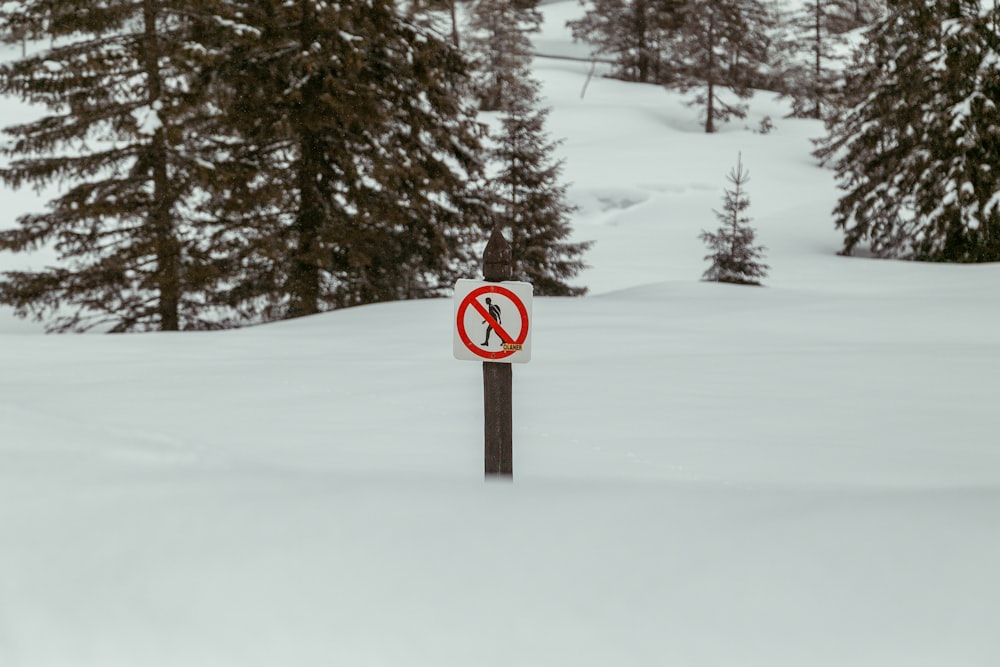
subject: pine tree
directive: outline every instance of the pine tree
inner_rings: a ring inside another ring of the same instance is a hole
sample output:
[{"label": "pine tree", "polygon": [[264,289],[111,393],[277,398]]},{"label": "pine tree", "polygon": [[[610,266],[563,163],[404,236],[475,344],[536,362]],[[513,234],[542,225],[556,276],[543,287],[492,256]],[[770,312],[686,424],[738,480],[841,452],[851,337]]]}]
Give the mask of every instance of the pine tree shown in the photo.
[{"label": "pine tree", "polygon": [[787,47],[791,54],[791,64],[784,76],[784,92],[792,98],[793,116],[822,119],[841,84],[843,71],[846,67],[847,43],[844,33],[851,24],[853,0],[807,0],[790,18],[789,25],[790,37]]},{"label": "pine tree", "polygon": [[870,25],[886,11],[887,0],[844,0],[844,11],[839,14],[839,19],[833,30],[839,33],[843,33]]},{"label": "pine tree", "polygon": [[21,43],[21,57],[26,57],[26,48],[28,40],[36,39],[44,33],[45,16],[31,15],[25,12],[19,3],[13,2],[2,2],[0,6],[0,41],[10,44]]},{"label": "pine tree", "polygon": [[467,89],[466,66],[457,50],[438,35],[402,18],[391,0],[333,4],[316,0],[262,0],[234,4],[232,19],[245,26],[216,75],[222,94],[228,94],[226,122],[240,138],[224,168],[218,170],[210,207],[223,228],[215,241],[231,259],[226,272],[232,276],[224,301],[249,318],[266,320],[312,314],[328,309],[374,302],[441,295],[476,262],[470,249],[484,234],[488,213],[483,197],[481,127],[464,101]]},{"label": "pine tree", "polygon": [[843,194],[836,209],[836,225],[845,231],[844,254],[850,254],[858,244],[867,243],[876,256],[908,259],[967,262],[1000,260],[1000,147],[995,128],[1000,126],[1000,74],[995,66],[1000,50],[997,9],[974,0],[935,2],[927,0],[894,0],[887,15],[866,33],[867,43],[848,79],[847,99],[854,103],[828,122],[829,135],[816,153],[821,159],[834,162]]},{"label": "pine tree", "polygon": [[480,102],[480,109],[484,111],[496,111],[505,109],[511,100],[522,95],[520,75],[531,61],[531,45],[530,34],[538,31],[543,17],[537,8],[538,0],[474,0],[471,6],[470,27],[471,34],[467,41],[475,74],[475,93]]},{"label": "pine tree", "polygon": [[458,0],[410,0],[406,5],[406,15],[409,21],[418,22],[422,16],[426,18],[425,26],[438,29],[439,13],[447,13],[447,31],[455,48],[461,48],[461,40],[458,22],[457,8]]},{"label": "pine tree", "polygon": [[584,266],[580,257],[591,244],[565,242],[570,233],[569,216],[573,209],[565,200],[566,187],[558,182],[562,164],[550,158],[557,144],[549,143],[543,127],[548,111],[539,107],[538,84],[532,77],[530,34],[538,29],[541,17],[537,9],[537,0],[479,0],[473,6],[473,25],[477,31],[470,41],[479,55],[479,89],[483,110],[500,110],[501,129],[492,137],[494,145],[490,155],[499,173],[492,179],[496,226],[507,231],[511,245],[514,279],[533,283],[536,294],[552,296],[581,295],[586,288],[568,286],[565,280],[576,275]]},{"label": "pine tree", "polygon": [[565,200],[566,186],[559,183],[561,163],[552,161],[550,156],[556,145],[547,141],[543,126],[548,110],[538,108],[537,85],[525,72],[525,95],[511,102],[502,116],[502,128],[492,155],[501,169],[494,182],[498,189],[500,208],[496,217],[498,225],[509,230],[513,267],[513,279],[532,283],[537,296],[573,296],[585,294],[586,288],[569,286],[565,280],[574,276],[585,267],[580,257],[591,246],[590,242],[571,243],[564,240],[571,234],[569,216],[573,209]]},{"label": "pine tree", "polygon": [[783,71],[778,82],[778,88],[783,95],[791,98],[794,116],[823,119],[840,99],[845,75],[851,60],[850,32],[869,25],[880,15],[880,3],[872,0],[809,0],[787,13],[782,21],[780,41],[786,54],[783,60]]},{"label": "pine tree", "polygon": [[612,77],[628,81],[665,84],[670,82],[671,37],[678,27],[681,6],[685,0],[595,0],[582,18],[566,23],[571,28],[574,39],[588,42],[595,47],[595,54],[613,57],[616,64]]},{"label": "pine tree", "polygon": [[53,45],[42,53],[0,67],[0,92],[49,107],[49,116],[4,130],[9,138],[3,153],[13,158],[0,172],[0,180],[13,187],[65,184],[65,190],[49,204],[49,212],[21,216],[18,229],[0,232],[0,249],[17,252],[51,244],[58,252],[61,265],[38,271],[7,271],[0,285],[0,301],[13,306],[19,315],[56,315],[48,329],[62,331],[103,327],[112,331],[169,330],[218,326],[221,316],[210,307],[205,296],[214,278],[210,259],[204,252],[202,231],[188,216],[211,149],[199,136],[203,121],[202,100],[197,99],[196,73],[213,54],[195,43],[194,33],[205,28],[205,16],[195,0],[154,0],[83,3],[73,0],[24,0],[16,12],[22,25],[45,30]]},{"label": "pine tree", "polygon": [[773,18],[767,6],[759,0],[688,0],[682,7],[681,29],[677,32],[675,51],[677,59],[674,65],[674,85],[685,91],[698,90],[690,105],[704,109],[705,131],[710,134],[716,130],[716,121],[725,122],[734,117],[744,118],[748,107],[742,101],[752,95],[751,86],[760,79],[760,70],[770,57],[770,43],[768,32]]},{"label": "pine tree", "polygon": [[749,172],[744,169],[740,158],[727,177],[733,188],[725,188],[723,211],[714,211],[721,225],[714,234],[704,230],[700,236],[713,252],[704,258],[713,263],[703,276],[704,280],[709,281],[753,285],[760,285],[760,280],[767,276],[768,266],[760,261],[766,248],[754,245],[755,233],[750,224],[751,220],[745,213],[751,203],[744,187],[749,180]]}]

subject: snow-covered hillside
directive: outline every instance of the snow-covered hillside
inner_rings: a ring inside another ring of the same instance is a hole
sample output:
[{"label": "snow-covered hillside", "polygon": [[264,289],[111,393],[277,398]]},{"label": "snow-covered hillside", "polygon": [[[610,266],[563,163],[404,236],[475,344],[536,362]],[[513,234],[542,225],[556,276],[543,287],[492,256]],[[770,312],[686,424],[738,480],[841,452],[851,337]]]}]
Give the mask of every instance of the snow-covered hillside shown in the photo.
[{"label": "snow-covered hillside", "polygon": [[[996,667],[1000,660],[1000,447],[996,435],[1000,369],[1000,265],[944,266],[838,257],[841,238],[832,227],[833,178],[810,159],[811,139],[823,130],[816,122],[786,119],[783,104],[764,93],[754,99],[750,118],[707,137],[681,98],[660,88],[594,78],[580,99],[589,63],[540,58],[536,63],[574,204],[576,239],[596,241],[581,279],[592,295],[578,299],[535,299],[531,363],[514,367],[514,484],[482,482],[482,385],[480,365],[451,358],[451,301],[431,300],[369,306],[223,333],[50,336],[4,312],[0,321],[0,667],[316,667],[329,665],[407,667],[663,667]],[[749,211],[772,268],[764,289],[701,283],[706,250],[697,234],[715,227],[727,172],[740,153],[751,174]],[[565,20],[581,11],[576,0],[547,3],[544,41],[571,50]],[[32,194],[0,192],[9,219],[34,205]],[[765,115],[777,126],[769,135],[754,132]],[[23,112],[3,101],[4,125]],[[26,259],[0,255],[0,269],[22,264]]]}]

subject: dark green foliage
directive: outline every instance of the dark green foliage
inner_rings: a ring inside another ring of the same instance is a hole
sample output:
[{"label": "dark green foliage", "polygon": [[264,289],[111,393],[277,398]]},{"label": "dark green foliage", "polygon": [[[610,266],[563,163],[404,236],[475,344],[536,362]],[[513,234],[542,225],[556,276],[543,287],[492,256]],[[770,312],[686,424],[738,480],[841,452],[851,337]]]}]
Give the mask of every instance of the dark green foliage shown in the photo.
[{"label": "dark green foliage", "polygon": [[[463,54],[420,19],[406,20],[393,0],[333,4],[319,0],[117,0],[93,4],[70,0],[30,0],[20,8],[53,41],[51,50],[1,68],[0,89],[29,101],[49,105],[51,116],[7,130],[10,162],[0,175],[11,186],[64,186],[47,213],[24,216],[18,229],[0,232],[0,251],[55,247],[60,261],[50,269],[7,273],[0,287],[0,299],[22,314],[55,315],[52,331],[94,328],[123,331],[212,328],[305,315],[343,306],[448,294],[456,278],[473,274],[480,259],[473,252],[503,207],[483,175],[485,130],[468,104],[471,84]],[[544,293],[570,293],[562,279],[577,272],[582,245],[565,244],[567,210],[540,134],[537,161],[510,179],[512,197],[538,203],[538,221],[518,220],[524,276],[534,276]],[[531,111],[517,105],[534,86],[511,69],[498,89],[502,105],[527,124],[518,137],[541,131]],[[513,3],[518,30],[506,32],[505,61],[516,69],[529,61],[523,29],[538,22],[534,1]]]},{"label": "dark green foliage", "polygon": [[836,33],[843,33],[870,25],[886,11],[887,0],[837,0],[842,9],[836,13],[835,19],[830,28]]},{"label": "dark green foliage", "polygon": [[850,32],[869,25],[881,14],[881,3],[874,0],[809,0],[786,16],[784,29],[786,36],[785,49],[788,53],[780,81],[780,92],[791,98],[794,116],[823,119],[839,98],[844,84],[844,76],[850,60]]},{"label": "dark green foliage", "polygon": [[754,285],[760,285],[760,280],[767,276],[768,265],[761,263],[764,247],[754,245],[755,232],[750,225],[751,220],[745,213],[751,203],[743,187],[750,179],[739,158],[735,168],[731,170],[727,177],[733,187],[725,190],[723,211],[714,211],[721,224],[715,233],[705,231],[699,236],[713,252],[704,258],[713,263],[703,276],[703,280],[710,281]]},{"label": "dark green foliage", "polygon": [[21,3],[19,21],[36,29],[42,25],[55,44],[42,54],[0,67],[0,92],[48,107],[50,114],[39,120],[6,128],[8,140],[4,153],[13,159],[0,173],[0,179],[12,187],[62,185],[63,192],[49,204],[49,212],[22,216],[19,229],[0,232],[0,250],[23,251],[50,244],[59,252],[60,266],[37,271],[7,271],[0,286],[0,301],[13,306],[20,315],[57,315],[49,330],[81,330],[99,326],[114,331],[217,327],[221,316],[208,306],[206,294],[215,276],[196,221],[185,213],[193,206],[194,186],[202,177],[211,147],[198,136],[205,117],[192,76],[214,54],[194,44],[203,16],[192,0],[155,0],[88,3],[66,0],[27,0]]},{"label": "dark green foliage", "polygon": [[25,54],[27,41],[38,37],[44,33],[45,21],[45,16],[31,15],[24,11],[19,3],[11,2],[0,3],[0,39],[5,43],[20,43],[22,47],[22,58]]},{"label": "dark green foliage", "polygon": [[686,0],[681,9],[681,27],[676,43],[674,69],[672,79],[674,85],[684,91],[697,91],[690,104],[702,108],[707,134],[715,131],[716,121],[725,122],[734,117],[743,118],[746,114],[746,104],[742,101],[752,95],[751,86],[761,80],[761,69],[771,57],[771,44],[768,32],[774,18],[761,0]]},{"label": "dark green foliage", "polygon": [[595,0],[591,9],[580,20],[568,22],[575,37],[594,44],[596,54],[612,56],[616,63],[615,76],[628,80],[659,83],[685,91],[695,91],[690,105],[703,109],[706,132],[715,132],[716,122],[745,117],[746,105],[741,101],[751,96],[751,87],[763,85],[768,80],[763,70],[773,57],[771,32],[775,19],[767,4],[761,0]]},{"label": "dark green foliage", "polygon": [[567,24],[571,28],[574,39],[586,41],[595,46],[595,55],[609,56],[616,62],[612,77],[630,81],[665,84],[670,83],[672,43],[679,26],[680,9],[685,0],[595,0],[583,17]]},{"label": "dark green foliage", "polygon": [[442,15],[446,15],[447,31],[455,48],[461,48],[461,41],[457,13],[457,6],[460,0],[411,0],[406,4],[406,15],[409,20],[440,30],[445,22],[441,20]]},{"label": "dark green foliage", "polygon": [[506,109],[512,101],[526,94],[522,89],[522,74],[526,72],[531,60],[531,43],[529,35],[539,29],[542,17],[537,8],[538,0],[473,0],[471,7],[470,29],[471,33],[467,41],[475,73],[475,94],[479,100],[481,111],[494,111]]},{"label": "dark green foliage", "polygon": [[539,108],[537,83],[530,73],[531,54],[530,33],[537,31],[541,17],[537,9],[537,0],[478,0],[473,6],[473,25],[477,31],[470,41],[477,53],[479,92],[484,109],[500,110],[501,130],[492,137],[494,145],[490,156],[498,172],[492,180],[492,189],[495,223],[511,240],[513,279],[532,283],[536,294],[547,296],[581,295],[586,288],[569,286],[565,281],[585,267],[580,258],[590,243],[570,243],[565,240],[570,234],[569,216],[573,209],[565,201],[566,186],[559,184],[561,165],[550,157],[556,146],[548,141],[543,127],[548,111]]},{"label": "dark green foliage", "polygon": [[854,22],[855,0],[807,0],[790,18],[787,28],[790,38],[787,48],[790,52],[790,63],[783,76],[783,92],[792,98],[793,115],[801,117],[823,118],[841,84],[846,63],[848,46],[844,33],[858,26]]},{"label": "dark green foliage", "polygon": [[569,286],[565,280],[574,276],[585,267],[580,257],[590,246],[591,242],[571,243],[564,241],[570,234],[569,215],[574,209],[565,202],[566,187],[558,182],[562,163],[552,162],[550,156],[556,145],[547,142],[543,126],[548,110],[539,109],[536,92],[537,85],[526,78],[527,95],[511,103],[502,117],[503,130],[496,139],[497,143],[492,155],[502,169],[494,181],[499,197],[498,225],[509,230],[513,262],[513,279],[533,283],[536,296],[573,296],[585,294],[586,288]]},{"label": "dark green foliage", "polygon": [[229,256],[228,272],[232,277],[225,301],[251,319],[271,319],[311,314],[332,308],[373,302],[440,295],[450,288],[457,276],[471,273],[475,260],[469,250],[482,236],[489,215],[482,197],[480,127],[462,101],[467,85],[464,61],[451,45],[399,16],[392,1],[332,4],[310,0],[262,0],[235,6],[233,18],[245,26],[217,74],[223,94],[229,94],[226,122],[241,139],[215,182],[211,209],[224,228],[215,243]]},{"label": "dark green foliage", "polygon": [[845,255],[861,244],[867,244],[876,256],[908,259],[967,262],[1000,261],[1000,146],[995,129],[1000,125],[1000,73],[996,66],[998,56],[997,9],[974,0],[932,2],[925,0],[893,0],[887,15],[867,32],[867,44],[848,78],[845,110],[828,121],[829,136],[817,152],[820,158],[834,163],[843,194],[836,209],[836,225],[845,232]]}]

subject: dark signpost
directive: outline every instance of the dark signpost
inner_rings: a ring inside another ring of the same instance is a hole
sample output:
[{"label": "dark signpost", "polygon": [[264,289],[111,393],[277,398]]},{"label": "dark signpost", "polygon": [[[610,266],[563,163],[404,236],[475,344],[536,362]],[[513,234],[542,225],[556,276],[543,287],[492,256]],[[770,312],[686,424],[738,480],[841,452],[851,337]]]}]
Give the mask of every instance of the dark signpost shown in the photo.
[{"label": "dark signpost", "polygon": [[[483,361],[485,440],[484,458],[486,475],[502,475],[512,477],[512,364]],[[500,282],[509,280],[512,273],[511,247],[496,227],[492,233],[484,252],[483,277],[487,282]]]},{"label": "dark signpost", "polygon": [[512,271],[511,247],[499,230],[495,228],[484,251],[483,281],[459,280],[455,289],[455,323],[454,350],[456,359],[482,361],[484,389],[484,464],[486,476],[512,477],[512,363],[524,363],[530,360],[530,329],[532,286],[526,283],[509,281]]}]

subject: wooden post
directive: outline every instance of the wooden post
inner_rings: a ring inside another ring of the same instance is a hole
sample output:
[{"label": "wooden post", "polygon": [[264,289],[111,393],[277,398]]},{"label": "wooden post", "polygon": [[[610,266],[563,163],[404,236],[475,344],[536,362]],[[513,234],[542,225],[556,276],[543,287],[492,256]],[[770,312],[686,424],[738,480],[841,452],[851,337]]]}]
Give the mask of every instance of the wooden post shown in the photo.
[{"label": "wooden post", "polygon": [[[512,370],[511,363],[483,362],[485,435],[484,459],[486,476],[501,476],[512,477]],[[498,228],[494,229],[485,249],[483,270],[484,280],[495,283],[509,280],[512,274],[511,248]]]}]

